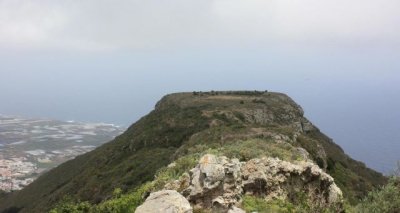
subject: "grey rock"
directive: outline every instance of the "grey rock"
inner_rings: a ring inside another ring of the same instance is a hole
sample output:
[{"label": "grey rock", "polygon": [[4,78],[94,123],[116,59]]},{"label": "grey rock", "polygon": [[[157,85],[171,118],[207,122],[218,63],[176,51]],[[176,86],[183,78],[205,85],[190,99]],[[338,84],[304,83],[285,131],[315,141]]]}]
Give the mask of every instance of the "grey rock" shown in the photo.
[{"label": "grey rock", "polygon": [[201,158],[198,165],[190,171],[190,185],[183,193],[188,199],[190,201],[195,204],[195,207],[204,208],[217,208],[221,211],[223,211],[233,204],[238,202],[241,193],[240,180],[241,182],[240,173],[240,163],[238,159],[229,159],[225,157],[218,157],[208,154]]},{"label": "grey rock", "polygon": [[302,131],[305,132],[309,132],[315,130],[317,130],[317,128],[309,121],[305,118],[302,118],[301,121]]},{"label": "grey rock", "polygon": [[[190,202],[194,209],[208,209],[214,212],[241,212],[236,206],[240,205],[242,195],[248,195],[264,197],[266,200],[277,199],[296,199],[300,194],[316,206],[324,208],[333,207],[339,211],[343,209],[343,197],[341,191],[334,182],[333,178],[322,170],[318,165],[308,161],[297,161],[294,163],[283,161],[277,158],[258,158],[252,159],[246,162],[241,162],[237,159],[230,159],[224,156],[220,157],[211,154],[207,154],[200,159],[199,164],[188,173],[183,174],[180,179],[167,184],[164,189],[172,189],[181,191],[183,195]],[[308,156],[308,154],[304,149],[304,156]]]},{"label": "grey rock", "polygon": [[165,190],[152,193],[150,195],[143,204],[136,209],[135,213],[161,213],[159,212],[168,213],[192,213],[193,211],[188,200],[176,191],[170,190]]},{"label": "grey rock", "polygon": [[310,202],[322,207],[327,207],[341,205],[342,201],[342,192],[336,185],[333,178],[316,165],[314,163],[301,161],[295,164],[274,158],[263,158],[261,159],[253,159],[243,164],[241,168],[243,188],[246,194],[257,195],[262,195],[266,197],[266,199],[284,199],[296,197],[300,193],[304,193]]},{"label": "grey rock", "polygon": [[[241,162],[237,159],[230,159],[207,154],[201,158],[198,165],[190,171],[189,177],[184,178],[190,184],[182,193],[195,208],[207,209],[211,209],[218,212],[227,212],[231,210],[241,202],[241,196],[245,194],[265,197],[265,199],[291,199],[297,197],[299,193],[303,193],[309,201],[319,206],[324,207],[339,206],[341,209],[342,201],[342,192],[336,185],[333,178],[312,162],[301,161],[294,163],[280,160],[276,158],[258,158],[250,160],[246,162]],[[178,182],[177,185],[183,185]]]},{"label": "grey rock", "polygon": [[303,159],[310,159],[310,155],[304,148],[300,147],[296,147],[296,149]]},{"label": "grey rock", "polygon": [[228,210],[228,213],[246,213],[244,210],[236,207],[232,207],[232,208]]}]

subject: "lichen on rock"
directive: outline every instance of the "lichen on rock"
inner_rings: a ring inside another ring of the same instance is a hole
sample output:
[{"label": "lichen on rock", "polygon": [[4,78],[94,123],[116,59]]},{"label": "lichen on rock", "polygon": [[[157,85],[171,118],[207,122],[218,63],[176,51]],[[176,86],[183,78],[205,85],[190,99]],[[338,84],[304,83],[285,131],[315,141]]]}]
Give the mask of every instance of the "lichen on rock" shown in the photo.
[{"label": "lichen on rock", "polygon": [[[190,202],[194,209],[210,209],[220,212],[228,212],[240,205],[242,196],[247,195],[262,197],[266,200],[280,199],[295,203],[302,199],[306,199],[307,202],[320,208],[329,208],[342,209],[342,192],[336,185],[332,177],[326,173],[314,163],[302,161],[292,163],[274,158],[258,158],[252,159],[246,162],[241,162],[237,159],[230,159],[224,156],[218,156],[207,154],[201,158],[198,165],[182,178],[173,182],[175,184],[167,184],[168,189],[172,189],[184,185],[189,186],[182,190],[182,195]],[[180,181],[185,181],[185,183],[180,183]]]}]

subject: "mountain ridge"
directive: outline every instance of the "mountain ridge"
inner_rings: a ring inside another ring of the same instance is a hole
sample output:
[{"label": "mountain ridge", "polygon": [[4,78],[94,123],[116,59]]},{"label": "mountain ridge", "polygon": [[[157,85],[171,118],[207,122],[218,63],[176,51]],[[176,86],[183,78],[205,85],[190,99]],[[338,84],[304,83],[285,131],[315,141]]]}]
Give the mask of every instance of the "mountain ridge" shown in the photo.
[{"label": "mountain ridge", "polygon": [[[381,174],[368,168],[362,163],[354,160],[344,153],[342,149],[304,117],[304,112],[302,108],[285,94],[265,91],[213,91],[209,92],[174,93],[164,96],[156,105],[154,110],[131,126],[121,135],[91,152],[85,154],[65,163],[45,174],[23,190],[8,196],[0,201],[0,209],[4,212],[44,212],[52,208],[66,196],[74,196],[83,201],[88,201],[95,204],[110,198],[114,188],[120,188],[124,191],[130,191],[149,181],[153,180],[158,171],[179,158],[209,151],[246,159],[256,156],[269,155],[288,159],[297,158],[303,153],[308,153],[310,159],[333,177],[349,202],[355,203],[364,196],[366,192],[386,182],[386,178]],[[260,149],[250,149],[252,145]]]}]

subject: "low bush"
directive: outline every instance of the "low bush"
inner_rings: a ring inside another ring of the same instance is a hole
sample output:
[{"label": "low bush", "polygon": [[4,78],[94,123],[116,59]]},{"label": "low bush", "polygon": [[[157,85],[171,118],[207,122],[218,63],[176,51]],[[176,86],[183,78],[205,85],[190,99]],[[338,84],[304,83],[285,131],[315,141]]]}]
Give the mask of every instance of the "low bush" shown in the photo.
[{"label": "low bush", "polygon": [[391,178],[388,184],[380,188],[380,189],[369,192],[365,199],[364,199],[359,203],[354,212],[363,213],[396,213],[400,212],[400,178]]},{"label": "low bush", "polygon": [[243,197],[242,208],[247,212],[269,213],[291,213],[295,211],[294,206],[290,203],[283,200],[279,200],[267,201],[263,198],[251,196],[247,195]]},{"label": "low bush", "polygon": [[122,190],[118,188],[114,190],[113,198],[105,201],[97,205],[92,205],[88,202],[78,202],[69,197],[65,197],[62,201],[58,203],[54,209],[50,210],[50,213],[111,213],[127,213],[134,212],[137,207],[143,203],[147,195],[154,187],[153,183],[149,182],[142,185],[131,193],[122,194]]},{"label": "low bush", "polygon": [[187,172],[194,167],[198,163],[198,159],[200,159],[195,155],[187,155],[189,156],[182,157],[176,160],[173,164],[173,165],[166,167],[163,168],[158,171],[154,181],[154,188],[157,190],[161,190],[165,185],[167,183],[172,180],[176,180],[180,178],[184,172]]},{"label": "low bush", "polygon": [[75,200],[68,196],[66,196],[62,201],[58,203],[54,209],[50,210],[50,212],[48,213],[89,213],[91,208],[91,204],[88,202],[79,202],[73,201]]}]

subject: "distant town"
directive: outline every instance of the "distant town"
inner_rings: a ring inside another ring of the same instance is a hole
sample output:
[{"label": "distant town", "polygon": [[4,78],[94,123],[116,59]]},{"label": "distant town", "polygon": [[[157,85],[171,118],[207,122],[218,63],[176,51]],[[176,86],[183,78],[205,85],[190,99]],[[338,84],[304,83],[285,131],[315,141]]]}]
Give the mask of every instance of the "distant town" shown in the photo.
[{"label": "distant town", "polygon": [[70,121],[68,122],[45,119],[30,119],[0,115],[0,190],[7,192],[20,190],[32,182],[43,173],[66,161],[84,153],[91,151],[100,145],[111,140],[116,136],[123,132],[124,128],[110,124],[98,123],[83,123]]}]

